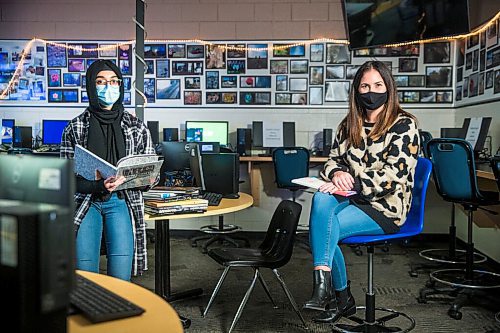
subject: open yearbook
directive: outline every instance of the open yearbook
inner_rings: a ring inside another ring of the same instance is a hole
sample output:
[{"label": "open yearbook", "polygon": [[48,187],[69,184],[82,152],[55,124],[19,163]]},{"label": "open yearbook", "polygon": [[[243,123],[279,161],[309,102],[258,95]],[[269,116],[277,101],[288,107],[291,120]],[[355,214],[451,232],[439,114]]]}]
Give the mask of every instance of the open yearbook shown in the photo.
[{"label": "open yearbook", "polygon": [[89,180],[95,180],[96,170],[98,170],[104,179],[113,176],[117,177],[122,176],[126,178],[125,182],[115,189],[120,190],[153,185],[160,171],[163,162],[161,157],[154,154],[130,155],[124,157],[117,162],[117,166],[114,166],[108,162],[86,149],[80,145],[76,145],[74,157],[75,165],[75,173]]},{"label": "open yearbook", "polygon": [[[312,188],[317,189],[322,185],[326,183],[324,180],[314,177],[304,177],[300,178],[292,179],[291,182],[292,182],[299,185],[306,186]],[[334,192],[334,194],[346,197],[351,196],[357,194],[357,192],[355,191],[348,191],[338,190]]]}]

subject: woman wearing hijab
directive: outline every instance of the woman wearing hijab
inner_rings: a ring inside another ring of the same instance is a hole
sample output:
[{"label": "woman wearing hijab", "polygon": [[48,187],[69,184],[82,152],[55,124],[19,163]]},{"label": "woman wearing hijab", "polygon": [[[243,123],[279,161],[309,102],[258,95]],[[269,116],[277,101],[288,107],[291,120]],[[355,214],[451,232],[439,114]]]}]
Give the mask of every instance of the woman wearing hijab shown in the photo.
[{"label": "woman wearing hijab", "polygon": [[[107,253],[107,274],[128,281],[133,273],[138,276],[147,269],[145,224],[144,219],[142,194],[140,190],[114,190],[125,181],[124,177],[111,177],[104,179],[96,172],[96,180],[89,180],[77,175],[76,184],[74,223],[77,231],[76,238],[76,263],[77,269],[94,272],[99,272],[99,265],[101,238],[104,231]],[[85,111],[69,122],[63,132],[61,146],[61,157],[71,159],[74,155],[74,148],[77,143],[115,166],[123,156],[139,154],[155,154],[150,133],[142,121],[126,111],[122,103],[124,94],[122,74],[117,66],[110,60],[96,60],[86,71],[86,88],[90,104]]]}]

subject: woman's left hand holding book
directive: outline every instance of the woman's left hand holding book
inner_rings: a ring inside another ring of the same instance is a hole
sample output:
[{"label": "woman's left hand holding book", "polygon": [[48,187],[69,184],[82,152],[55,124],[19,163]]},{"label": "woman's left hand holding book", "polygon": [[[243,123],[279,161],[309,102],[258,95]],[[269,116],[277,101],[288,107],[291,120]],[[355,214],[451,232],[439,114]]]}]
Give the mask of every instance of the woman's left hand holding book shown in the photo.
[{"label": "woman's left hand holding book", "polygon": [[[104,180],[104,186],[108,192],[112,193],[115,189],[126,181],[126,178],[123,176],[116,177],[114,176],[110,176]],[[97,170],[96,169],[95,174],[96,180],[100,180],[103,178],[99,171]]]}]

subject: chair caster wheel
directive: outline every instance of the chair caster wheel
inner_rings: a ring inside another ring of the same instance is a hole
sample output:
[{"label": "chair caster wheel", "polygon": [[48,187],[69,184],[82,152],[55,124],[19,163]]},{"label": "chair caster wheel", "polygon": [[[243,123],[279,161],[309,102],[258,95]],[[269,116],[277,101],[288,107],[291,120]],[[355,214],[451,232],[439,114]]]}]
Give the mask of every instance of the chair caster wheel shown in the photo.
[{"label": "chair caster wheel", "polygon": [[418,273],[415,271],[410,271],[408,272],[410,277],[414,278],[418,277]]},{"label": "chair caster wheel", "polygon": [[434,288],[435,286],[435,281],[433,280],[428,280],[425,284],[426,287],[429,288]]},{"label": "chair caster wheel", "polygon": [[462,318],[462,313],[459,311],[453,310],[449,309],[451,310],[448,310],[448,315],[452,318],[456,320],[461,320]]},{"label": "chair caster wheel", "polygon": [[427,301],[425,297],[420,296],[416,298],[418,303],[421,304],[427,304]]}]

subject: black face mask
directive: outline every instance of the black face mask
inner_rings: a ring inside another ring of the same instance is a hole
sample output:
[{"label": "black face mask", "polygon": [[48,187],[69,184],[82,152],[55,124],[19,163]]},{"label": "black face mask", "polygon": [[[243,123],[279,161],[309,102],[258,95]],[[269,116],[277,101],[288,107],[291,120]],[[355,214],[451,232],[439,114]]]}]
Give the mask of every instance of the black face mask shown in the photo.
[{"label": "black face mask", "polygon": [[359,101],[364,108],[368,110],[374,110],[378,108],[387,102],[388,96],[387,97],[387,92],[381,93],[372,92],[368,92],[363,94],[359,94]]}]

